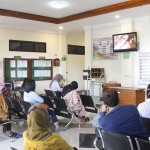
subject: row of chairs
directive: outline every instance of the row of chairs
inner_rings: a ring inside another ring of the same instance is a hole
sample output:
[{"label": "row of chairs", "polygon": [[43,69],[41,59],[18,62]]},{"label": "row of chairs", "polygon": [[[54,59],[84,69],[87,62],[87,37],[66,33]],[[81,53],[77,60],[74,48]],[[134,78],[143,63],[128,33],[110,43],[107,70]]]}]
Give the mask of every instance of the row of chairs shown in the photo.
[{"label": "row of chairs", "polygon": [[23,101],[11,98],[12,97],[6,97],[5,95],[5,100],[8,106],[8,111],[9,115],[12,115],[26,120],[27,118],[26,113],[27,115],[28,110],[31,106],[32,105],[28,102]]},{"label": "row of chairs", "polygon": [[[92,97],[89,95],[79,95],[79,98],[84,106],[87,112],[98,113],[98,109],[100,109],[101,105],[99,104],[95,104],[93,101]],[[48,96],[52,99],[57,97],[58,99],[57,93],[53,91],[44,89],[47,96]]]},{"label": "row of chairs", "polygon": [[[55,110],[56,115],[64,117],[70,119],[66,126],[65,127],[69,126],[71,123],[72,122],[74,121],[80,125],[80,123],[74,114],[70,112],[66,105],[65,101],[64,100],[64,99],[59,98],[55,97],[54,100],[50,100],[52,99],[48,96],[40,96],[44,99],[44,103],[48,105],[51,108]],[[25,119],[26,121],[27,117],[26,114],[27,114],[29,109],[31,106],[32,105],[28,102],[17,100],[9,97],[5,97],[5,100],[8,106],[8,111],[10,116],[11,115],[21,118],[19,119]]]},{"label": "row of chairs", "polygon": [[[50,90],[45,90],[45,91],[48,96],[42,95],[40,96],[44,99],[44,103],[48,105],[50,107],[55,110],[56,115],[64,117],[70,119],[66,126],[65,127],[69,126],[73,121],[77,123],[80,127],[80,123],[79,121],[75,115],[74,113],[70,112],[66,105],[65,100],[61,98],[57,97],[56,93]],[[9,97],[5,97],[6,102],[8,106],[8,110],[10,115],[13,115],[26,120],[27,118],[26,114],[27,114],[29,107],[30,109],[31,104],[28,102],[17,100]],[[87,112],[97,113],[98,111],[98,109],[94,103],[91,96],[85,95],[80,95],[80,98]]]},{"label": "row of chairs", "polygon": [[[128,136],[117,133],[113,133],[105,130],[101,128],[97,128],[100,136],[100,138],[96,138],[94,142],[94,145],[97,149],[102,150],[134,150],[131,140],[132,139]],[[137,150],[150,150],[150,142],[148,141],[143,140],[138,138],[135,138],[136,143],[137,147]],[[102,144],[100,145],[102,146],[97,146],[100,144],[98,144],[101,139]]]}]

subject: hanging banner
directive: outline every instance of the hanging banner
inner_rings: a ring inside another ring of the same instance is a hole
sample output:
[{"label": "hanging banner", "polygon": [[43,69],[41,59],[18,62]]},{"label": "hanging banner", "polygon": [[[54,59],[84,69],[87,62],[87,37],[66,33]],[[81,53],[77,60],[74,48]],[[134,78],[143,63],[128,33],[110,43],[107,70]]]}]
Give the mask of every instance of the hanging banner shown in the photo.
[{"label": "hanging banner", "polygon": [[112,37],[107,37],[109,38],[105,38],[93,39],[93,59],[117,59],[117,53],[115,53],[113,52],[113,48]]},{"label": "hanging banner", "polygon": [[140,53],[139,54],[139,84],[146,84],[146,85],[150,84],[150,52],[142,52]]}]

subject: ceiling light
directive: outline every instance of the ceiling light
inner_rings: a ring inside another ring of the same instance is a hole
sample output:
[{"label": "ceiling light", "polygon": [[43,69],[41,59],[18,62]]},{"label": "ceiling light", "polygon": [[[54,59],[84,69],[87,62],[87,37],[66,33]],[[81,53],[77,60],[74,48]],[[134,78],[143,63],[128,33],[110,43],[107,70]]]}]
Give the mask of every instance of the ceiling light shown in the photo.
[{"label": "ceiling light", "polygon": [[67,3],[59,1],[54,2],[50,3],[50,6],[54,8],[59,8],[57,9],[62,8],[67,6]]},{"label": "ceiling light", "polygon": [[120,18],[120,16],[118,15],[116,15],[115,18]]},{"label": "ceiling light", "polygon": [[63,29],[62,25],[61,27],[60,25],[59,29]]}]

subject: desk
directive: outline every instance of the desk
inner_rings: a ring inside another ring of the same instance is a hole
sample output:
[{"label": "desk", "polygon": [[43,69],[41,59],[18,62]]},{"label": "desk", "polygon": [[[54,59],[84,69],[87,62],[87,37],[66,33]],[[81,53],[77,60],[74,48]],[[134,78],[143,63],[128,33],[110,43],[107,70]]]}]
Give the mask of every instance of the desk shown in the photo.
[{"label": "desk", "polygon": [[132,104],[136,106],[138,106],[138,104],[144,101],[145,101],[145,89],[143,88],[125,87],[104,87],[103,90],[104,91],[108,89],[113,89],[117,91],[118,92],[119,100],[120,100],[119,104],[121,105]]}]

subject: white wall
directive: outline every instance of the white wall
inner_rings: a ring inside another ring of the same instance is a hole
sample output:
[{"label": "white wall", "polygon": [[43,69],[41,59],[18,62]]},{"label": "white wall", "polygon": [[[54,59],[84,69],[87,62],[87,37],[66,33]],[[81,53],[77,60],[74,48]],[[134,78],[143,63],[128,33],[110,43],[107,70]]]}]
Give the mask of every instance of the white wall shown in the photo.
[{"label": "white wall", "polygon": [[[150,48],[149,50],[150,44],[150,31],[149,18],[147,15],[146,17],[138,18],[134,19],[134,20],[130,18],[126,20],[122,20],[119,22],[115,22],[107,24],[103,24],[94,26],[88,26],[84,27],[85,31],[85,50],[86,48],[85,65],[92,67],[96,67],[103,68],[105,69],[106,81],[107,82],[114,80],[115,80],[123,86],[126,87],[130,87],[145,88],[148,86],[146,85],[140,85],[139,82],[139,52],[150,52]],[[92,40],[96,38],[101,38],[110,37],[114,34],[121,33],[125,33],[128,32],[137,32],[139,48],[137,52],[130,52],[130,58],[128,59],[123,59],[123,53],[118,53],[118,59],[116,60],[93,60],[92,57],[92,52],[93,50],[91,44],[92,46]],[[85,86],[86,88],[86,83]]]},{"label": "white wall", "polygon": [[[1,51],[0,60],[1,61],[3,62],[3,58],[14,58],[14,56],[20,56],[23,58],[39,58],[39,56],[45,56],[46,59],[52,59],[57,58],[61,59],[61,55],[64,54],[66,54],[67,46],[67,35],[53,34],[40,33],[36,32],[26,31],[16,30],[10,29],[0,28],[0,53]],[[10,52],[9,49],[9,39],[16,40],[33,41],[42,42],[46,42],[46,48],[47,52],[45,53],[18,52]],[[47,81],[36,81],[36,91],[39,93],[44,93],[44,90],[42,89],[48,89],[49,87],[50,80],[45,80]],[[54,67],[53,73],[54,75],[58,73],[60,73],[65,76],[66,70],[66,64],[60,63],[60,67]],[[3,68],[3,64],[2,62],[2,67],[0,67],[0,76],[4,76]],[[61,35],[61,39],[60,41],[60,37]]]},{"label": "white wall", "polygon": [[[121,82],[120,79],[120,69],[121,67],[120,60],[121,62],[120,57],[120,53],[118,53],[118,59],[116,60],[92,60],[92,67],[95,67],[104,68],[106,78],[106,82],[114,80],[120,82]],[[111,26],[113,27],[106,28],[94,29],[93,32],[93,39],[100,38],[110,37],[114,34],[116,33],[120,33],[120,26]]]},{"label": "white wall", "polygon": [[[67,57],[67,84],[68,84],[73,81],[77,81],[78,83],[78,90],[83,90],[84,88],[83,71],[85,64],[85,55],[78,55],[68,54]],[[77,45],[84,46],[85,44],[84,40],[84,36],[82,35],[68,35],[68,42],[67,40],[68,45]]]}]

